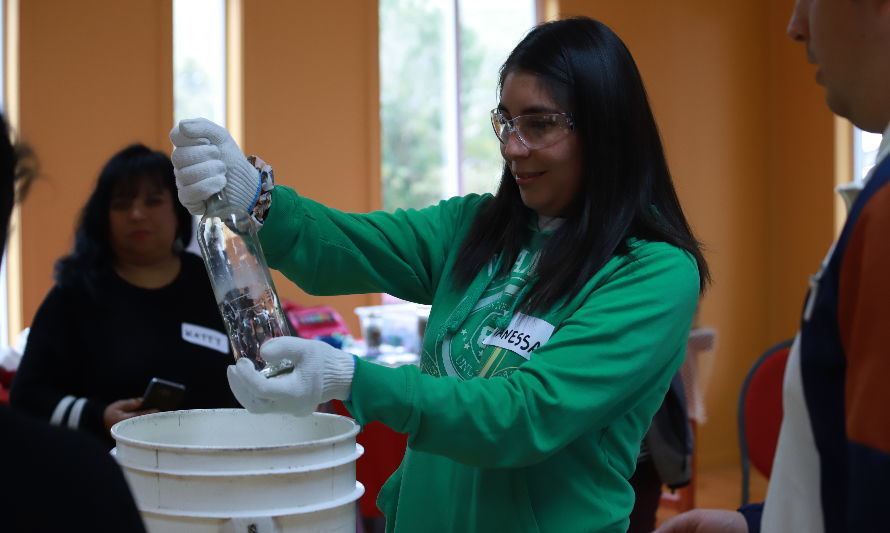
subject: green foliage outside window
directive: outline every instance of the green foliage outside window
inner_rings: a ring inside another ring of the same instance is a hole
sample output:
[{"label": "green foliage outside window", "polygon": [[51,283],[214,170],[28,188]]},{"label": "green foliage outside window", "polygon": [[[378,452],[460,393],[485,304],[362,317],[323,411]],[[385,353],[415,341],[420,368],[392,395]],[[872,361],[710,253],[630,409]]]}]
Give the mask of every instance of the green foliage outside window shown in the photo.
[{"label": "green foliage outside window", "polygon": [[[421,208],[438,202],[443,196],[443,181],[456,178],[444,175],[442,110],[446,96],[443,89],[444,47],[444,13],[441,6],[444,0],[380,0],[380,75],[383,208],[390,211],[397,208]],[[491,130],[488,113],[498,102],[497,86],[498,69],[514,46],[534,22],[533,1],[509,0],[461,1],[460,53],[461,129],[463,192],[495,192],[503,166],[498,143]]]}]

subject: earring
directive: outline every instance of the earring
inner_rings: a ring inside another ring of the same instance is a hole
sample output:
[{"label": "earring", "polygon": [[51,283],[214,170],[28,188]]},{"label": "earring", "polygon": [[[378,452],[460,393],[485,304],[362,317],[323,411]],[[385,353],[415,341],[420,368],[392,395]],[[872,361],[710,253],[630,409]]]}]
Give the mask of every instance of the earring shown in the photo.
[{"label": "earring", "polygon": [[174,254],[179,255],[185,250],[185,246],[181,237],[177,237],[174,241],[172,248]]}]

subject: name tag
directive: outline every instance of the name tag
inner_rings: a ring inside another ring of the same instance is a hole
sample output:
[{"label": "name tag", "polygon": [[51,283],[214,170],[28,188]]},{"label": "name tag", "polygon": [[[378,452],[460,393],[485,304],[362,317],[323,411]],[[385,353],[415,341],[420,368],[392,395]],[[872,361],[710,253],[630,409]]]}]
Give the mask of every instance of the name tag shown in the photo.
[{"label": "name tag", "polygon": [[182,323],[182,339],[190,343],[218,351],[225,354],[229,353],[229,344],[228,337],[224,334],[212,329],[188,323]]},{"label": "name tag", "polygon": [[555,328],[549,323],[541,319],[525,315],[517,312],[513,317],[507,329],[497,329],[484,340],[482,344],[497,346],[510,350],[528,360],[532,352],[549,340]]}]

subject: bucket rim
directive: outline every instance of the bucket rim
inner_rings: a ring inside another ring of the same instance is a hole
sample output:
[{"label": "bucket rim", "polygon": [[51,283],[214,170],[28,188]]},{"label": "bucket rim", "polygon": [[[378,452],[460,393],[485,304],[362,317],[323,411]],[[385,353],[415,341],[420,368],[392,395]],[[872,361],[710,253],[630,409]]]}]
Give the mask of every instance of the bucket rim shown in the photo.
[{"label": "bucket rim", "polygon": [[358,500],[365,492],[365,486],[360,482],[356,480],[354,490],[347,495],[312,504],[287,508],[268,509],[264,510],[259,514],[255,511],[227,511],[214,512],[210,511],[190,512],[167,508],[149,508],[136,504],[140,512],[160,516],[168,516],[192,518],[221,519],[252,517],[277,517],[312,513],[342,506]]},{"label": "bucket rim", "polygon": [[256,413],[257,415],[276,414],[298,418],[320,418],[343,419],[351,422],[352,426],[348,432],[333,436],[310,441],[291,443],[248,446],[214,445],[180,444],[158,443],[135,438],[119,434],[122,428],[144,421],[147,417],[158,418],[171,418],[178,413],[180,417],[184,413],[193,416],[203,412],[223,413],[254,414],[244,409],[228,408],[226,409],[201,409],[168,411],[137,416],[118,422],[112,426],[110,432],[119,447],[122,443],[131,447],[155,450],[173,450],[181,452],[220,452],[254,450],[296,449],[301,448],[318,447],[353,438],[358,434],[360,427],[356,421],[349,417],[331,413],[314,412],[304,417],[299,417],[285,413]]},{"label": "bucket rim", "polygon": [[337,458],[329,461],[287,468],[264,469],[233,471],[234,470],[206,471],[172,470],[163,468],[132,464],[122,461],[118,454],[116,446],[109,452],[118,463],[121,469],[141,473],[146,473],[163,477],[183,477],[196,478],[200,477],[213,478],[289,475],[324,470],[333,470],[356,462],[364,453],[364,447],[356,442],[354,451],[348,455]]}]

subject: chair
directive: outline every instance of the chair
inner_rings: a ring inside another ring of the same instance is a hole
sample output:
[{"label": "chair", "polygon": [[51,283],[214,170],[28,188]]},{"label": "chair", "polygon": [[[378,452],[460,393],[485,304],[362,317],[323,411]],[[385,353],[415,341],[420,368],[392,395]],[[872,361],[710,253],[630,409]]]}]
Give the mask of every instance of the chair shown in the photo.
[{"label": "chair", "polygon": [[741,457],[742,478],[741,483],[741,505],[749,504],[750,478],[750,466],[752,465],[767,478],[770,476],[783,415],[782,393],[785,368],[793,340],[786,340],[771,347],[760,356],[748,372],[741,389],[738,407],[738,428]]},{"label": "chair", "polygon": [[9,392],[15,372],[0,367],[0,404],[8,404]]}]

